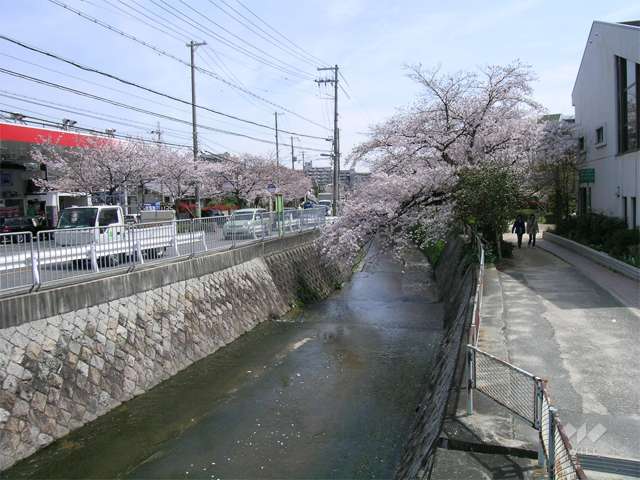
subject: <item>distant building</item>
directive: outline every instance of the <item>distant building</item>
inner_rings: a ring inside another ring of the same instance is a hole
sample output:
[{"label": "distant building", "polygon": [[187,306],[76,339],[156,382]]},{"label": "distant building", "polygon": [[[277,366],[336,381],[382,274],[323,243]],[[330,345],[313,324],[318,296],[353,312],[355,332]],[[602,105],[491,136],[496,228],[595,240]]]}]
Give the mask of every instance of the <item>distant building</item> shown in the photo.
[{"label": "distant building", "polygon": [[616,23],[594,21],[592,26],[572,93],[580,149],[583,157],[579,172],[578,207],[579,212],[593,211],[625,219],[630,228],[640,226],[640,209],[638,205],[640,194],[640,111],[638,100],[640,92],[640,21]]},{"label": "distant building", "polygon": [[[330,191],[333,180],[333,171],[332,167],[313,167],[310,161],[304,164],[303,169],[304,174],[311,178],[316,188],[321,192]],[[362,172],[356,172],[354,168],[347,170],[340,170],[339,180],[340,186],[344,189],[351,189],[366,179],[371,174]]]}]

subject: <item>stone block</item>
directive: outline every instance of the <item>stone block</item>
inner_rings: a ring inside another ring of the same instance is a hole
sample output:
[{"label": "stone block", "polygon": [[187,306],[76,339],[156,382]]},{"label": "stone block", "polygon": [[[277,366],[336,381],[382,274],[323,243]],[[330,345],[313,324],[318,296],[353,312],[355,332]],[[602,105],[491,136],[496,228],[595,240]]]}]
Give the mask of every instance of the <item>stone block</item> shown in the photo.
[{"label": "stone block", "polygon": [[44,413],[47,400],[47,396],[40,392],[36,391],[33,395],[33,397],[31,401],[31,407],[36,410]]}]

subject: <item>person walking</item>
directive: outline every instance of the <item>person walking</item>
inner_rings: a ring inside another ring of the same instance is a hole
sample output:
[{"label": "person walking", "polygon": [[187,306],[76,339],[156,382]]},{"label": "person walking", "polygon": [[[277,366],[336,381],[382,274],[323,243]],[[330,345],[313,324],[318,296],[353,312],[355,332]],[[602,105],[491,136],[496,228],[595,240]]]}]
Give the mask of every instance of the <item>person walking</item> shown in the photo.
[{"label": "person walking", "polygon": [[523,219],[522,215],[518,215],[514,224],[512,228],[512,235],[514,232],[517,236],[517,242],[518,248],[521,248],[522,238],[526,230],[525,223]]},{"label": "person walking", "polygon": [[536,218],[534,214],[531,214],[527,222],[526,228],[528,236],[528,245],[534,247],[536,242],[536,236],[539,230],[538,223]]}]

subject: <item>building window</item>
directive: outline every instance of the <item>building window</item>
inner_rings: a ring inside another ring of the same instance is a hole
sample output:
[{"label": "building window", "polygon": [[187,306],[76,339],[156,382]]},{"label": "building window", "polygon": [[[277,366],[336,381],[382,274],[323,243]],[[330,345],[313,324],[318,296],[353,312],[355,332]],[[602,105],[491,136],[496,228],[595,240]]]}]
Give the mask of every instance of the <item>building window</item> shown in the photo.
[{"label": "building window", "polygon": [[585,150],[585,141],[584,136],[582,136],[578,138],[578,151],[580,152],[584,152]]},{"label": "building window", "polygon": [[627,197],[623,196],[622,198],[623,210],[623,218],[627,227],[629,227],[628,214],[628,210]]},{"label": "building window", "polygon": [[640,76],[640,65],[629,61],[621,57],[616,57],[617,99],[618,129],[618,148],[619,154],[637,149],[640,145],[640,106],[638,103],[638,97],[640,97],[640,83],[637,81]]},{"label": "building window", "polygon": [[578,206],[578,214],[585,215],[591,212],[591,187],[579,187]]},{"label": "building window", "polygon": [[597,128],[595,132],[596,134],[595,144],[596,146],[600,146],[605,144],[605,140],[604,127],[602,126],[598,128]]}]

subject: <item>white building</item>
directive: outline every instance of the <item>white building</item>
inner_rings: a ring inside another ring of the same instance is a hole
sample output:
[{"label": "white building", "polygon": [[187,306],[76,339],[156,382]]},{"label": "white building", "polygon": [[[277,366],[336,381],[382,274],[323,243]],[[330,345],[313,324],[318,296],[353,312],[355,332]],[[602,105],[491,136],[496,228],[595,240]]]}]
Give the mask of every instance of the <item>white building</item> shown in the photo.
[{"label": "white building", "polygon": [[580,168],[578,203],[579,212],[593,211],[626,219],[630,227],[640,226],[640,113],[638,99],[640,93],[640,22],[611,23],[595,21],[592,25],[572,94],[576,123],[578,128],[584,163]]}]

